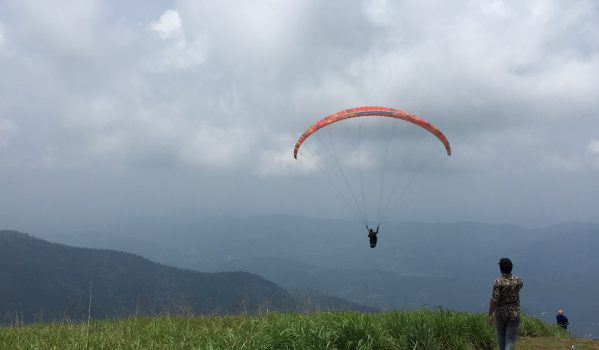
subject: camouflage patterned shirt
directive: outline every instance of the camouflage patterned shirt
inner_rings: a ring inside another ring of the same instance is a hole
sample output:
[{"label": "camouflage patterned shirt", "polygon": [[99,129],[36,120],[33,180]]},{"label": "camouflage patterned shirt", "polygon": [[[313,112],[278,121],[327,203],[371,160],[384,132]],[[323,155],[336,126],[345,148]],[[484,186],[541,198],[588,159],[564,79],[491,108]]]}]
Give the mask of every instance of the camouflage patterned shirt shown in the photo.
[{"label": "camouflage patterned shirt", "polygon": [[495,312],[497,316],[503,319],[515,320],[519,318],[520,312],[520,307],[519,292],[523,286],[523,282],[522,278],[508,274],[503,274],[494,281],[491,299],[497,303],[497,306]]}]

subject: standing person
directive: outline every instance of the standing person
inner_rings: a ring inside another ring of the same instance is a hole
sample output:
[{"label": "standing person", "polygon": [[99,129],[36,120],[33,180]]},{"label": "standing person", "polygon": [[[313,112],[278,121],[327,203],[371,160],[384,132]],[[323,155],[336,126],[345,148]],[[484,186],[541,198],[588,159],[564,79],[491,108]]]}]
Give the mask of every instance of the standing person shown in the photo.
[{"label": "standing person", "polygon": [[488,322],[495,325],[500,350],[514,350],[520,321],[520,304],[519,293],[523,285],[523,280],[519,277],[511,274],[513,265],[510,259],[506,258],[501,258],[499,264],[501,276],[495,279],[488,311]]},{"label": "standing person", "polygon": [[567,326],[569,325],[569,321],[567,317],[564,315],[564,311],[561,309],[559,309],[557,314],[556,317],[557,324],[565,330],[567,330]]}]

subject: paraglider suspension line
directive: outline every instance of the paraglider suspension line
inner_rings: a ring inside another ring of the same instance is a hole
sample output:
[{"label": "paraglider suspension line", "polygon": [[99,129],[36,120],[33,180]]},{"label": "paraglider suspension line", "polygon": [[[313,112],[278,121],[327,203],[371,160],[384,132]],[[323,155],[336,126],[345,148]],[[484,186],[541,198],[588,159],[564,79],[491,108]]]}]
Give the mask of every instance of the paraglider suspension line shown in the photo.
[{"label": "paraglider suspension line", "polygon": [[[322,174],[324,176],[331,186],[340,196],[346,203],[349,207],[355,210],[357,210],[356,209],[349,199],[348,199],[346,195],[336,184],[331,178],[321,165],[317,158],[314,154],[311,149],[308,145],[303,146],[305,147],[308,152],[310,156],[308,157],[312,158],[315,163]],[[360,214],[359,210],[358,213]]]},{"label": "paraglider suspension line", "polygon": [[362,124],[359,125],[357,150],[358,162],[359,176],[362,198],[362,202],[365,220],[366,225],[368,222],[368,215],[365,194],[363,179],[361,160],[361,155],[360,151],[361,147],[361,142]]},{"label": "paraglider suspension line", "polygon": [[330,130],[328,134],[329,135],[329,139],[332,152],[336,165],[344,180],[344,182],[348,190],[361,217],[364,224],[367,225],[367,221],[365,215],[361,209],[358,201],[345,174],[337,156],[336,150]]}]

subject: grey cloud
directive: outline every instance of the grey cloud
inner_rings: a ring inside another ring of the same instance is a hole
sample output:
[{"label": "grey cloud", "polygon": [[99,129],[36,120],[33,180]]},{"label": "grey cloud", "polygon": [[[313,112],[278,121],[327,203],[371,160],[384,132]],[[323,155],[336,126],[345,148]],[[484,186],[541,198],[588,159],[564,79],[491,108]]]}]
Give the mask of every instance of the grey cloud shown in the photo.
[{"label": "grey cloud", "polygon": [[7,41],[6,37],[4,33],[4,27],[1,21],[0,24],[0,53],[4,51],[5,49],[6,41]]},{"label": "grey cloud", "polygon": [[[292,160],[292,144],[313,121],[339,110],[360,105],[386,105],[406,110],[426,118],[445,132],[455,150],[451,158],[429,175],[433,180],[426,198],[434,198],[434,190],[461,203],[446,218],[485,217],[484,206],[493,191],[534,198],[561,175],[573,182],[590,184],[589,170],[597,163],[589,140],[597,140],[599,127],[599,12],[593,0],[564,4],[558,1],[521,2],[414,1],[297,1],[219,2],[209,1],[141,2],[81,1],[76,4],[11,0],[0,3],[0,60],[3,78],[0,82],[0,160],[5,166],[0,178],[13,182],[15,174],[36,171],[75,177],[78,172],[97,175],[99,186],[123,188],[140,174],[149,172],[128,201],[132,205],[149,206],[133,198],[144,191],[156,191],[154,182],[165,173],[187,181],[206,175],[206,181],[235,199],[239,212],[244,211],[242,195],[265,197],[262,210],[283,210],[278,200],[292,207],[298,201],[278,198],[279,192],[290,197],[325,191],[327,180],[317,180],[316,160]],[[487,181],[496,181],[487,197],[465,198],[462,192],[477,193],[468,186],[489,188]],[[536,181],[525,195],[509,186],[509,181],[527,181],[534,177]],[[70,191],[70,183],[55,175],[52,186]],[[198,195],[193,207],[205,208],[205,195]],[[181,180],[173,192],[181,194],[190,183]],[[240,176],[248,189],[230,189]],[[166,206],[177,201],[162,191]],[[455,185],[450,190],[443,186],[449,176]],[[78,199],[73,189],[72,202],[64,207],[74,207]],[[295,191],[284,186],[293,180],[298,185]],[[58,196],[61,191],[39,190]],[[506,194],[498,203],[509,203]],[[158,204],[147,212],[159,212]],[[219,192],[203,189],[213,196]]]},{"label": "grey cloud", "polygon": [[599,170],[599,140],[595,139],[590,141],[588,145],[586,150],[585,157],[591,167],[596,170]]},{"label": "grey cloud", "polygon": [[54,53],[68,55],[92,55],[97,52],[95,43],[102,29],[99,24],[103,11],[102,2],[94,0],[84,0],[74,3],[62,0],[52,2],[18,1],[8,0],[2,5],[5,19],[14,30],[15,39],[29,50],[45,56]]}]

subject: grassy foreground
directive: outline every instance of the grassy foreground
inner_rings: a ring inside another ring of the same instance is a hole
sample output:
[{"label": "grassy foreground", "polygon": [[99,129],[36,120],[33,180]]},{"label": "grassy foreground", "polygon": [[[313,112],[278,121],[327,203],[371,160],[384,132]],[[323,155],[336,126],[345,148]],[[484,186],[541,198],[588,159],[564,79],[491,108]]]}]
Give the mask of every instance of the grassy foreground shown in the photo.
[{"label": "grassy foreground", "polygon": [[[487,324],[485,315],[428,309],[408,312],[390,312],[366,314],[354,312],[325,312],[306,314],[297,313],[258,315],[186,317],[180,316],[142,317],[108,321],[94,321],[89,324],[63,322],[0,328],[0,349],[206,349],[401,349],[496,349],[494,328]],[[530,317],[523,316],[520,332],[523,337],[519,343],[520,349],[528,349],[547,343],[571,344],[571,338],[559,328]],[[576,346],[579,350],[587,347]],[[533,343],[537,340],[544,343]]]}]

